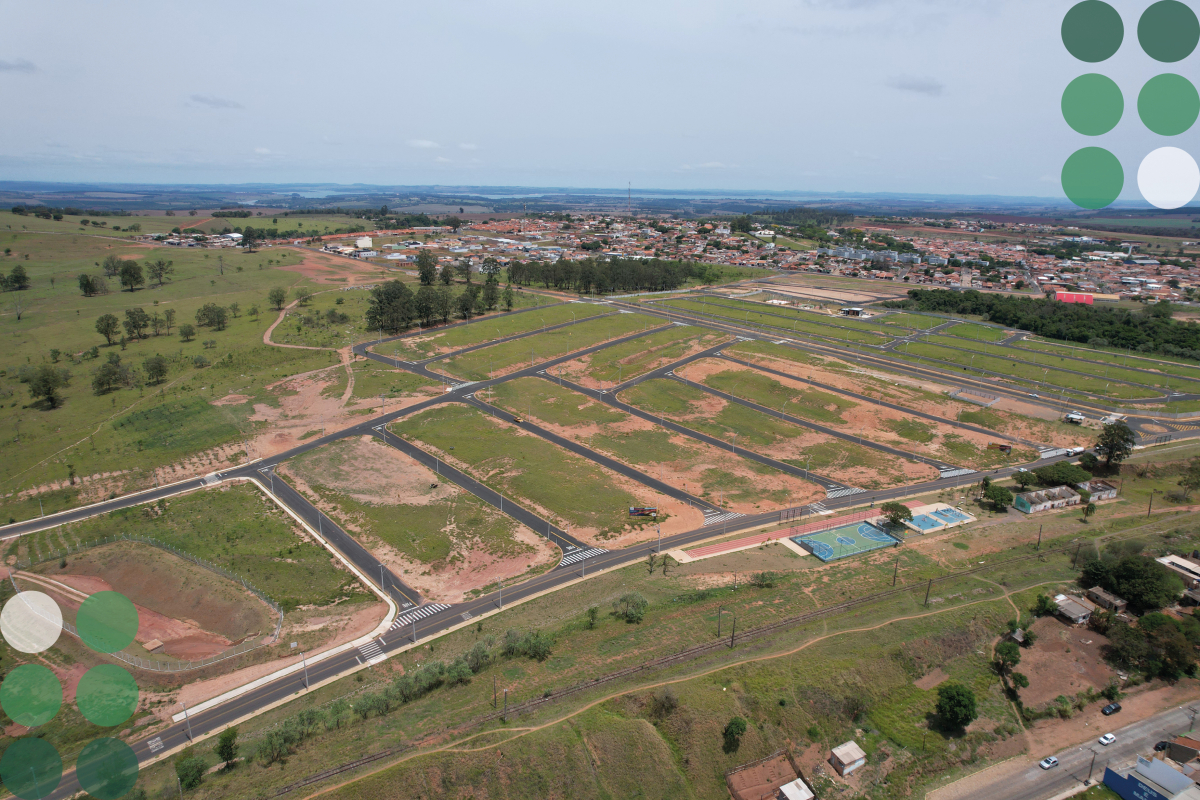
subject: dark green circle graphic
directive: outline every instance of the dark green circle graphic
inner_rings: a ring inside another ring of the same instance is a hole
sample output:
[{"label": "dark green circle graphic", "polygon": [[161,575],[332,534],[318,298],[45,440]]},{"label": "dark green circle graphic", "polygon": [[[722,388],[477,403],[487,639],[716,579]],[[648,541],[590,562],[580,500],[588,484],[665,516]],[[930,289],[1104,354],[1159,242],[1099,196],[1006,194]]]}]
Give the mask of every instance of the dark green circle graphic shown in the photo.
[{"label": "dark green circle graphic", "polygon": [[117,652],[132,643],[138,627],[138,613],[135,606],[121,593],[110,591],[102,591],[91,595],[82,603],[76,617],[79,636],[93,650],[104,653]]},{"label": "dark green circle graphic", "polygon": [[1110,205],[1119,195],[1123,187],[1123,170],[1119,160],[1108,150],[1096,147],[1079,149],[1068,158],[1062,169],[1061,180],[1064,192],[1071,201],[1082,208],[1099,209]]},{"label": "dark green circle graphic", "polygon": [[119,740],[111,738],[101,738],[88,743],[81,752],[76,765],[76,773],[81,787],[92,796],[101,800],[116,800],[130,791],[135,785],[138,775],[138,764],[136,755],[130,746]]},{"label": "dark green circle graphic", "polygon": [[1111,6],[1100,0],[1084,0],[1071,8],[1064,17],[1061,28],[1062,41],[1067,50],[1077,59],[1091,63],[1103,62],[1117,52],[1123,40],[1124,28],[1120,14]]},{"label": "dark green circle graphic", "polygon": [[5,676],[0,688],[0,707],[15,723],[32,728],[49,722],[59,711],[63,698],[62,686],[52,671],[43,665],[27,664],[16,667]]},{"label": "dark green circle graphic", "polygon": [[1185,132],[1195,123],[1200,112],[1200,94],[1190,81],[1178,74],[1166,73],[1154,77],[1145,84],[1139,94],[1138,101],[1139,116],[1148,129],[1159,135],[1172,136]]},{"label": "dark green circle graphic", "polygon": [[1171,63],[1179,61],[1189,56],[1200,41],[1200,21],[1190,7],[1177,0],[1160,0],[1149,7],[1143,12],[1138,25],[1138,38],[1144,52],[1157,61]]},{"label": "dark green circle graphic", "polygon": [[81,678],[77,688],[76,703],[81,713],[89,722],[102,727],[111,727],[125,722],[136,710],[139,694],[137,684],[129,672],[117,665],[103,664],[90,669]]},{"label": "dark green circle graphic", "polygon": [[27,737],[16,740],[8,747],[0,759],[0,779],[7,790],[22,800],[36,800],[52,793],[58,786],[62,776],[62,760],[53,745],[39,738]]},{"label": "dark green circle graphic", "polygon": [[1116,83],[1106,76],[1094,73],[1078,76],[1065,88],[1061,102],[1062,113],[1069,126],[1078,133],[1095,136],[1110,132],[1121,119],[1124,108],[1123,94]]}]

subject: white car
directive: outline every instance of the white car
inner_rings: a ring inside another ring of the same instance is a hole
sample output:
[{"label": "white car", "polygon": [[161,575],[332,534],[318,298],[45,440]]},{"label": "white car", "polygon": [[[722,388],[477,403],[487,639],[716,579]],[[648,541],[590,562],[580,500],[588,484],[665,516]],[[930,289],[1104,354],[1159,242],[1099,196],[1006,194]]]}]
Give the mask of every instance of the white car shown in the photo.
[{"label": "white car", "polygon": [[1043,770],[1047,770],[1057,766],[1059,763],[1058,758],[1051,756],[1042,760],[1039,765]]},{"label": "white car", "polygon": [[1112,733],[1107,733],[1100,737],[1098,741],[1102,745],[1106,746],[1111,744],[1115,741],[1115,737]]}]

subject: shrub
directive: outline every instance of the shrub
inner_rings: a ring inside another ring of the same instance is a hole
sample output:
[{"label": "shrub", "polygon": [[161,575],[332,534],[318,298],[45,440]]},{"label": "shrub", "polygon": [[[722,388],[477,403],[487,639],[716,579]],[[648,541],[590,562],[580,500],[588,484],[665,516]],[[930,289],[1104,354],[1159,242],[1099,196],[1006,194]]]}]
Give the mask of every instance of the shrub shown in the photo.
[{"label": "shrub", "polygon": [[648,602],[640,593],[632,592],[622,596],[613,603],[614,613],[630,624],[639,623],[643,620]]}]

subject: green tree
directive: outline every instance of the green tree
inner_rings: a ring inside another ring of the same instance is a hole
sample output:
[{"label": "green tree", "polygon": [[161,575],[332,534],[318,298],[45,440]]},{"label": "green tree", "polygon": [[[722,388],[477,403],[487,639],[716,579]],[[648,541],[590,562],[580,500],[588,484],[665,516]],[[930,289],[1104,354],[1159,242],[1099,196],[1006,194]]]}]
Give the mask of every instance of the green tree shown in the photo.
[{"label": "green tree", "polygon": [[1189,461],[1187,469],[1179,480],[1178,485],[1184,489],[1184,500],[1188,499],[1192,491],[1200,487],[1200,456],[1196,456]]},{"label": "green tree", "polygon": [[95,293],[95,286],[91,277],[86,274],[80,274],[78,277],[78,283],[81,293],[86,297],[92,297]]},{"label": "green tree", "polygon": [[895,527],[901,527],[905,521],[910,521],[914,518],[911,511],[905,504],[893,501],[882,503],[880,509],[881,513],[887,520],[890,526]]},{"label": "green tree", "polygon": [[454,263],[454,270],[460,279],[469,284],[471,283],[471,266],[468,260],[463,259]]},{"label": "green tree", "polygon": [[739,716],[732,717],[723,730],[723,749],[727,754],[735,752],[740,748],[740,740],[747,730],[747,724],[745,720]]},{"label": "green tree", "polygon": [[439,274],[439,279],[442,285],[447,286],[451,285],[453,281],[453,268],[448,264],[441,266]]},{"label": "green tree", "polygon": [[26,271],[22,265],[16,264],[9,273],[7,284],[10,289],[15,290],[24,290],[30,288],[30,280]]},{"label": "green tree", "polygon": [[1037,479],[1033,472],[1025,471],[1023,472],[1018,472],[1013,474],[1012,479],[1022,490],[1025,490],[1037,480]]},{"label": "green tree", "polygon": [[143,364],[144,369],[150,382],[156,384],[160,383],[166,376],[168,372],[168,361],[162,356],[157,354],[146,359]]},{"label": "green tree", "polygon": [[1058,608],[1052,597],[1042,594],[1038,594],[1031,612],[1036,616],[1049,616],[1055,614]]},{"label": "green tree", "polygon": [[1019,689],[1027,688],[1029,685],[1029,681],[1026,675],[1013,671],[1009,677],[1012,682],[1013,686]]},{"label": "green tree", "polygon": [[377,286],[371,290],[366,318],[368,330],[383,330],[391,335],[407,329],[416,317],[415,295],[407,285],[398,280],[391,280]]},{"label": "green tree", "polygon": [[106,338],[107,344],[112,345],[114,339],[120,332],[120,321],[115,315],[108,313],[99,317],[95,323],[95,327],[98,332]]},{"label": "green tree", "polygon": [[175,768],[181,788],[189,790],[199,787],[203,781],[203,777],[207,769],[207,765],[204,760],[198,757],[190,756],[175,759]]},{"label": "green tree", "polygon": [[631,592],[624,595],[613,602],[614,612],[628,623],[640,623],[643,619],[649,602],[639,593]]},{"label": "green tree", "polygon": [[156,281],[161,288],[165,279],[174,272],[173,262],[160,257],[146,263],[146,271],[151,281]]},{"label": "green tree", "polygon": [[185,323],[179,326],[179,332],[183,341],[185,342],[190,341],[195,337],[195,329],[190,323]]},{"label": "green tree", "polygon": [[511,311],[514,305],[514,294],[511,283],[507,283],[503,291],[502,297],[506,312],[507,311]]},{"label": "green tree", "polygon": [[293,294],[300,306],[305,306],[310,300],[313,294],[312,290],[310,288],[301,286],[303,287],[297,287],[293,292]]},{"label": "green tree", "polygon": [[499,298],[499,292],[497,284],[493,282],[489,282],[484,285],[481,297],[483,306],[485,310],[490,311],[496,308]]},{"label": "green tree", "polygon": [[140,306],[132,309],[127,309],[125,313],[125,319],[123,323],[127,335],[131,338],[144,339],[145,333],[151,322],[150,316]]},{"label": "green tree", "polygon": [[120,284],[127,287],[132,293],[136,287],[144,284],[144,278],[142,268],[136,261],[126,260],[121,262],[120,273]]},{"label": "green tree", "polygon": [[163,316],[167,335],[169,335],[171,327],[173,327],[176,316],[176,311],[171,308],[164,309]]},{"label": "green tree", "polygon": [[977,717],[976,698],[974,693],[970,688],[955,682],[945,683],[938,687],[938,698],[936,708],[937,714],[947,725],[953,728],[964,728]]},{"label": "green tree", "polygon": [[122,259],[115,255],[109,254],[102,263],[103,272],[106,277],[116,277],[120,272],[122,264]]},{"label": "green tree", "polygon": [[436,290],[436,294],[434,300],[434,307],[436,316],[440,318],[443,323],[448,323],[454,308],[454,301],[452,291],[449,286],[443,285]]},{"label": "green tree", "polygon": [[1132,453],[1136,440],[1134,433],[1122,420],[1104,426],[1098,439],[1095,451],[1104,459],[1105,467],[1110,470],[1114,464],[1118,465]]},{"label": "green tree", "polygon": [[996,646],[995,651],[996,663],[1001,674],[1005,674],[1018,665],[1021,659],[1020,649],[1016,643],[1009,640],[1005,640]]},{"label": "green tree", "polygon": [[268,291],[268,301],[272,307],[278,310],[282,309],[287,297],[287,290],[281,287],[275,287]]},{"label": "green tree", "polygon": [[1089,502],[1082,508],[1083,518],[1085,521],[1096,512],[1097,507],[1094,502]]},{"label": "green tree", "polygon": [[1007,488],[993,483],[985,492],[985,497],[993,503],[993,508],[997,511],[1005,511],[1012,503],[1014,499],[1011,491]]},{"label": "green tree", "polygon": [[61,402],[60,390],[68,385],[71,375],[68,370],[43,364],[34,371],[28,383],[31,397],[35,399],[44,398],[51,409],[56,408]]},{"label": "green tree", "polygon": [[221,331],[225,329],[228,319],[228,312],[226,308],[210,302],[204,304],[196,313],[195,318],[197,326],[203,326],[210,327],[217,331]]},{"label": "green tree", "polygon": [[420,284],[423,286],[431,286],[435,283],[437,276],[437,258],[430,249],[423,249],[417,254],[416,263]]},{"label": "green tree", "polygon": [[236,759],[239,750],[238,739],[238,727],[231,727],[222,732],[219,737],[214,750],[218,757],[225,765],[227,769],[231,767]]},{"label": "green tree", "polygon": [[597,606],[588,607],[587,613],[588,627],[590,629],[594,629],[596,625],[599,610]]}]

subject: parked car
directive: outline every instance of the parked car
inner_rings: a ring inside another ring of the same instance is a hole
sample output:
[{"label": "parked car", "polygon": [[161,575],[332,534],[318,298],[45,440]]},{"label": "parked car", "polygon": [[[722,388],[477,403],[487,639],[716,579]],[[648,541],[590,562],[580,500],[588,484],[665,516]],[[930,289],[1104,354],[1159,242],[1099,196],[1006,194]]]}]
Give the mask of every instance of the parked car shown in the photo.
[{"label": "parked car", "polygon": [[1112,744],[1115,740],[1115,736],[1110,733],[1106,733],[1098,739],[1099,743],[1105,746]]},{"label": "parked car", "polygon": [[1053,756],[1049,756],[1042,760],[1038,765],[1044,770],[1048,770],[1060,764],[1057,758]]},{"label": "parked car", "polygon": [[1119,703],[1114,702],[1106,706],[1102,710],[1102,714],[1106,715],[1106,716],[1114,714],[1120,711],[1122,707]]},{"label": "parked car", "polygon": [[1170,742],[1166,741],[1160,741],[1154,745],[1154,751],[1159,752],[1166,750],[1170,747]]}]

